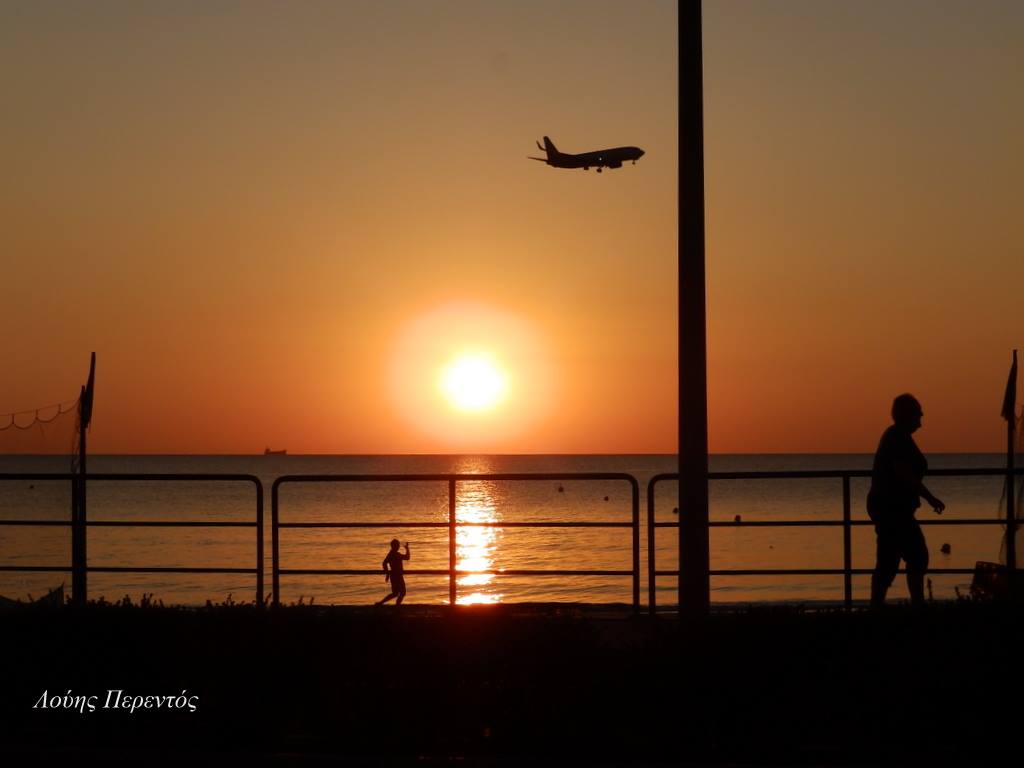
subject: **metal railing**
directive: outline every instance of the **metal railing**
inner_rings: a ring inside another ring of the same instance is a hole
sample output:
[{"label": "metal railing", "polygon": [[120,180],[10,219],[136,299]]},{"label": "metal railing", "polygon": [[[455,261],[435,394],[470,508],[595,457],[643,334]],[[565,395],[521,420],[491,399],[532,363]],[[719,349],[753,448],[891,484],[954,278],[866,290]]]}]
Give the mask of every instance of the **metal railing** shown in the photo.
[{"label": "metal railing", "polygon": [[[150,474],[90,473],[85,476],[85,481],[148,482],[248,482],[255,484],[256,496],[255,522],[215,521],[159,521],[85,520],[86,529],[94,527],[212,528],[256,528],[256,568],[220,567],[216,568],[162,567],[83,566],[86,573],[215,573],[254,574],[256,579],[256,605],[263,605],[264,566],[263,561],[263,485],[257,476],[244,474]],[[65,480],[75,483],[81,476],[70,473],[0,473],[0,481],[23,480],[57,481]],[[71,565],[62,566],[0,565],[0,572],[71,572],[74,576],[76,568]],[[48,520],[14,519],[0,521],[0,526],[73,526],[72,520]]]},{"label": "metal railing", "polygon": [[[458,576],[477,574],[516,576],[632,576],[632,602],[635,611],[640,607],[639,486],[634,476],[622,473],[546,473],[536,474],[301,475],[280,476],[272,486],[272,601],[280,604],[280,575],[380,575],[380,569],[286,569],[281,567],[280,528],[447,528],[449,532],[449,567],[445,569],[409,569],[408,574],[449,576],[449,603],[456,604]],[[456,568],[456,532],[459,527],[521,528],[631,528],[631,570],[574,569],[507,569],[469,570]],[[456,518],[457,483],[485,481],[545,481],[596,480],[624,481],[630,484],[632,520],[628,522],[572,521],[518,522],[494,521],[461,521]],[[411,522],[280,522],[279,486],[290,483],[335,483],[340,482],[447,482],[448,520]],[[838,479],[842,485],[842,516],[835,520],[711,521],[711,528],[843,527],[843,568],[710,569],[709,576],[754,577],[816,575],[843,577],[845,606],[852,607],[852,576],[871,574],[873,569],[852,567],[852,528],[873,525],[869,519],[852,520],[851,479],[871,477],[869,469],[783,472],[710,472],[708,480]],[[263,484],[257,476],[244,474],[105,474],[87,474],[86,481],[139,482],[252,482],[256,491],[256,513],[254,522],[168,521],[88,520],[85,527],[256,528],[256,565],[252,568],[231,568],[85,566],[86,573],[195,573],[254,574],[257,605],[264,604]],[[676,473],[652,476],[647,486],[648,609],[653,614],[656,609],[656,578],[678,576],[679,570],[657,570],[655,529],[678,527],[680,523],[656,521],[655,493],[658,483],[679,479]],[[0,473],[0,481],[27,480],[74,482],[79,476],[71,473]],[[921,525],[1006,525],[1002,518],[945,518],[920,520]],[[929,476],[955,476],[1006,477],[1006,469],[939,469],[928,471]],[[74,565],[0,565],[0,572],[75,572]],[[73,526],[72,520],[0,519],[0,526]],[[972,568],[929,568],[929,574],[974,574]],[[1024,468],[1017,468],[1013,475],[1024,475]]]},{"label": "metal railing", "polygon": [[[285,569],[281,567],[280,546],[280,528],[448,528],[449,564],[448,569],[407,569],[405,573],[417,575],[447,575],[449,579],[449,605],[455,605],[457,600],[457,576],[483,574],[514,576],[632,576],[632,602],[635,612],[640,609],[640,556],[639,485],[632,475],[620,473],[532,473],[528,474],[402,474],[380,475],[295,475],[279,477],[272,485],[272,599],[275,606],[280,604],[280,575],[381,575],[382,569]],[[570,569],[492,569],[472,570],[456,568],[456,532],[459,527],[523,528],[630,528],[632,533],[631,549],[632,570]],[[628,482],[631,487],[631,522],[555,521],[538,522],[460,521],[456,517],[457,484],[461,482],[500,481],[550,481],[555,480],[607,480]],[[447,482],[448,521],[392,522],[294,522],[282,523],[279,518],[279,490],[281,485],[291,483],[362,483],[367,482]]]},{"label": "metal railing", "polygon": [[[852,568],[852,528],[856,526],[874,526],[870,520],[852,520],[851,478],[870,478],[871,470],[826,470],[818,471],[710,472],[708,480],[816,479],[840,479],[842,483],[842,517],[837,520],[710,521],[711,528],[826,527],[843,527],[843,568],[837,569],[710,569],[709,576],[753,576],[834,575],[843,577],[844,589],[844,604],[847,609],[852,608],[852,576],[872,574],[874,569]],[[666,473],[653,476],[647,486],[648,605],[651,615],[656,611],[656,579],[660,576],[679,576],[679,570],[657,570],[655,531],[659,528],[679,528],[679,522],[656,522],[655,517],[655,488],[660,482],[679,479],[678,473]],[[978,468],[974,469],[934,469],[927,472],[927,476],[979,476],[1006,477],[1007,469]],[[1005,525],[1007,520],[999,518],[944,518],[918,520],[923,525]],[[974,568],[928,568],[929,574],[974,574]],[[1015,477],[1024,474],[1024,469],[1019,468],[1014,471]]]}]

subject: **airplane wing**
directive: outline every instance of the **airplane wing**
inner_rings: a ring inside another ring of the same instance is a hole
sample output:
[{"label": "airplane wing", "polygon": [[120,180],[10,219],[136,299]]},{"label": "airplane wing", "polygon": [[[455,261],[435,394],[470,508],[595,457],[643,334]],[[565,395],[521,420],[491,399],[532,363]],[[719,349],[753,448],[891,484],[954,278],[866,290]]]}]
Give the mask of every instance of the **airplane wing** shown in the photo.
[{"label": "airplane wing", "polygon": [[540,161],[547,163],[548,162],[547,158],[543,158],[537,157],[528,156],[527,159],[532,159]]}]

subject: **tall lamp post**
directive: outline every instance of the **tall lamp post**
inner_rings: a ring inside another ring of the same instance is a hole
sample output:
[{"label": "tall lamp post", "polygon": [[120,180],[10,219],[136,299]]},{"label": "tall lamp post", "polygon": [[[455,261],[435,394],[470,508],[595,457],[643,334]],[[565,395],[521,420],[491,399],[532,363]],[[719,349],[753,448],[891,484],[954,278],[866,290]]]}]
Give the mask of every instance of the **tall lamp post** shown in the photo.
[{"label": "tall lamp post", "polygon": [[706,615],[710,605],[708,498],[708,445],[707,410],[704,191],[703,150],[703,85],[701,0],[682,0],[680,7],[680,217],[679,258],[680,297],[679,320],[680,401],[679,502],[679,616],[696,617]]}]

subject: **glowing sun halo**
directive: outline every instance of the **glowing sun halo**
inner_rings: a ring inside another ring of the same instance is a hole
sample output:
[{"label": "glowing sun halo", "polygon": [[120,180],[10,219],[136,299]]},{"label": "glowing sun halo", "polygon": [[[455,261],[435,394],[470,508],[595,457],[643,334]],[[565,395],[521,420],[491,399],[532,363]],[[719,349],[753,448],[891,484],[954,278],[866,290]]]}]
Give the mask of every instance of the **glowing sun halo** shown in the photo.
[{"label": "glowing sun halo", "polygon": [[409,440],[423,440],[428,452],[483,453],[516,452],[543,423],[557,401],[556,375],[547,337],[536,323],[522,315],[475,302],[455,300],[416,312],[396,334],[391,359],[389,382],[395,410],[412,429]]},{"label": "glowing sun halo", "polygon": [[503,399],[507,386],[506,376],[494,361],[485,355],[475,354],[465,354],[456,358],[442,370],[439,382],[440,389],[450,404],[459,410],[468,411],[483,411],[492,409]]}]

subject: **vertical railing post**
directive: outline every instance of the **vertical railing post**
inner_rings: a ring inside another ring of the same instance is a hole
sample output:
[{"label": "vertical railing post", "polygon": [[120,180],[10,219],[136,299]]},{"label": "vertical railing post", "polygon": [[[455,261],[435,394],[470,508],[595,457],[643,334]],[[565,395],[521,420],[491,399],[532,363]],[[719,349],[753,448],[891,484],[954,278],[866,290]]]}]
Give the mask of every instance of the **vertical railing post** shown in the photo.
[{"label": "vertical railing post", "polygon": [[632,477],[630,481],[632,494],[632,522],[633,590],[633,613],[638,613],[640,609],[640,529],[639,506],[639,488],[636,480]]},{"label": "vertical railing post", "polygon": [[1007,586],[1008,594],[1011,599],[1019,597],[1020,586],[1017,577],[1017,564],[1016,531],[1017,527],[1015,489],[1015,441],[1014,437],[1016,416],[1016,389],[1017,351],[1014,349],[1012,375],[1007,387],[1013,387],[1013,392],[1008,392],[1009,404],[1008,412],[1003,414],[1007,418],[1006,491],[1006,523],[1005,554],[1007,573]]},{"label": "vertical railing post", "polygon": [[272,605],[277,608],[280,604],[279,562],[280,558],[279,547],[279,489],[280,477],[272,484]]},{"label": "vertical railing post", "polygon": [[850,476],[843,474],[843,537],[844,559],[844,604],[847,611],[852,610],[852,541]]},{"label": "vertical railing post", "polygon": [[79,568],[79,548],[80,544],[79,535],[80,530],[79,513],[80,478],[77,471],[72,475],[71,484],[71,493],[72,497],[70,515],[71,572],[72,586],[72,603],[77,604],[85,604],[81,597],[84,592],[83,586],[80,582],[82,575]]},{"label": "vertical railing post", "polygon": [[456,486],[455,478],[449,479],[448,494],[449,532],[449,605],[454,606],[456,602]]},{"label": "vertical railing post", "polygon": [[256,553],[256,606],[264,607],[264,526],[263,503],[263,483],[257,479],[256,488],[256,530],[257,534]]},{"label": "vertical railing post", "polygon": [[654,492],[655,480],[648,481],[647,490],[647,536],[648,558],[648,589],[649,613],[652,617],[656,612],[656,571],[655,548],[656,541],[655,532],[655,501]]},{"label": "vertical railing post", "polygon": [[72,536],[72,600],[77,605],[85,605],[87,601],[87,506],[86,498],[87,448],[86,436],[88,423],[84,409],[86,408],[87,388],[83,385],[80,396],[78,429],[79,435],[77,473],[75,489],[73,493]]}]

